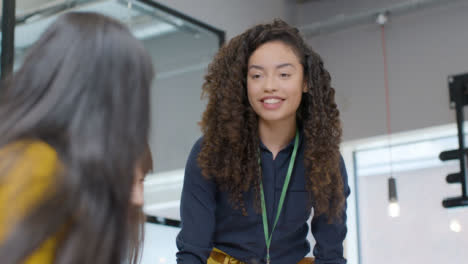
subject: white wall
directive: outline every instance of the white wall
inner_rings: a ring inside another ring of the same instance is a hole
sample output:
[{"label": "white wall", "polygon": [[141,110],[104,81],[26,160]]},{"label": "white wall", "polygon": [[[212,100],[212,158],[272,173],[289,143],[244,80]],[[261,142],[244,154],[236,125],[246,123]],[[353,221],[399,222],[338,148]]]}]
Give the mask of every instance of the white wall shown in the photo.
[{"label": "white wall", "polygon": [[[447,75],[468,72],[468,32],[465,27],[468,23],[468,1],[457,1],[440,7],[427,9],[397,17],[390,17],[390,22],[386,27],[391,109],[391,123],[393,131],[398,132],[451,123],[455,121],[455,112],[449,109],[448,98]],[[385,118],[385,99],[383,61],[381,47],[381,34],[379,26],[370,23],[330,34],[316,36],[309,39],[311,45],[324,59],[326,68],[332,73],[332,84],[337,90],[337,102],[342,114],[345,140],[370,137],[386,133]],[[387,6],[401,1],[357,1],[326,1],[318,5],[309,4],[304,8],[298,10],[297,21],[304,25],[312,22],[339,14],[350,15],[361,10]]]},{"label": "white wall", "polygon": [[[370,263],[380,263],[388,259],[397,260],[390,263],[434,263],[433,260],[439,260],[445,254],[452,254],[452,250],[467,246],[466,240],[452,241],[457,239],[448,228],[449,221],[453,219],[466,222],[467,208],[462,208],[461,216],[458,209],[444,209],[441,204],[442,199],[449,197],[457,196],[461,194],[460,184],[449,185],[445,181],[446,174],[458,171],[457,161],[445,162],[438,162],[438,156],[441,151],[452,149],[457,145],[456,138],[457,131],[455,123],[427,129],[422,129],[394,134],[391,141],[394,146],[392,150],[394,163],[393,174],[397,181],[397,187],[398,197],[401,209],[400,217],[396,219],[390,218],[387,213],[388,199],[387,180],[389,176],[389,158],[387,153],[383,154],[388,146],[388,137],[382,136],[345,142],[341,149],[347,168],[351,194],[348,200],[348,232],[346,240],[345,250],[348,263],[358,263],[358,245],[360,236],[363,264]],[[445,239],[446,243],[437,248],[437,253],[432,253],[427,249],[438,242],[439,237],[433,235],[438,232],[441,236],[440,241]],[[385,257],[380,261],[375,261],[380,252],[385,252]],[[380,157],[379,161],[372,161],[369,154]],[[367,174],[369,166],[373,166],[375,173]],[[420,227],[427,224],[434,225],[429,229],[421,229]],[[425,219],[423,224],[417,224],[420,215]],[[402,245],[406,246],[411,251],[399,251]],[[355,151],[359,152],[356,162],[352,159]],[[409,260],[419,256],[422,260],[415,262]],[[451,260],[461,260],[456,256],[450,256]],[[422,251],[430,252],[430,254],[421,255]],[[391,259],[387,254],[396,253]],[[359,218],[355,213],[359,206]],[[413,242],[418,239],[422,241],[418,244]],[[429,262],[422,261],[432,257]],[[354,173],[360,171],[359,176]],[[442,140],[450,138],[455,140]],[[468,127],[467,121],[464,128]],[[466,229],[465,224],[461,228]]]},{"label": "white wall", "polygon": [[197,37],[190,33],[178,31],[152,39],[148,39],[143,42],[145,46],[150,53],[155,66],[156,78],[153,84],[151,98],[152,111],[151,116],[151,128],[150,143],[153,154],[155,172],[168,171],[184,167],[191,148],[194,143],[201,135],[200,127],[196,124],[200,121],[205,104],[200,98],[202,85],[206,67],[219,47],[219,40],[216,35],[206,32]]},{"label": "white wall", "polygon": [[[468,256],[468,251],[465,250],[468,245],[467,227],[468,219],[468,208],[447,209],[442,207],[441,202],[444,198],[460,196],[460,185],[450,186],[443,180],[447,174],[458,171],[458,164],[446,166],[427,169],[423,169],[394,174],[397,179],[399,201],[401,208],[401,215],[397,218],[390,218],[387,213],[388,198],[386,194],[388,174],[359,177],[359,197],[361,226],[362,264],[420,263],[431,264],[445,263],[462,264],[467,262]],[[461,231],[457,233],[450,230],[450,221],[458,221],[461,226]]]}]

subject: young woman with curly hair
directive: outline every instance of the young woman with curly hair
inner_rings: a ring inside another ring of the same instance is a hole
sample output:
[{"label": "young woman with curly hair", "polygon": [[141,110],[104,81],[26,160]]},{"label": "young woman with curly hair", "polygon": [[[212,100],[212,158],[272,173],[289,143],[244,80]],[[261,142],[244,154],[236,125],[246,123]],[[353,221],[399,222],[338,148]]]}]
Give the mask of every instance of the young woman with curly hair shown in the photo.
[{"label": "young woman with curly hair", "polygon": [[342,131],[330,75],[324,67],[322,59],[306,43],[297,30],[279,19],[271,23],[257,25],[232,40],[220,50],[209,67],[203,87],[204,95],[208,97],[208,103],[201,122],[203,137],[195,143],[187,162],[181,205],[182,230],[177,238],[177,261],[184,264],[205,263],[273,263],[280,264],[309,263],[313,260],[303,259],[310,251],[310,246],[306,238],[308,231],[307,221],[312,212],[311,230],[316,242],[313,252],[316,264],[346,263],[343,254],[343,241],[346,235],[346,197],[350,194],[345,166],[339,152]]}]

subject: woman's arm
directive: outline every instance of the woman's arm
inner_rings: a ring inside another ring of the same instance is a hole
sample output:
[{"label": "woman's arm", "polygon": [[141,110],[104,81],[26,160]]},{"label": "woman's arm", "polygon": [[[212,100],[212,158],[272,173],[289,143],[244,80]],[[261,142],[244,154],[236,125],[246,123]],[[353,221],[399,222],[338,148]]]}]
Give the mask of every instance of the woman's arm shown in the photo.
[{"label": "woman's arm", "polygon": [[[343,256],[343,242],[346,236],[347,231],[346,220],[347,217],[346,212],[346,202],[343,209],[341,221],[336,221],[330,225],[328,222],[328,218],[326,214],[323,214],[317,217],[313,217],[311,224],[311,230],[316,242],[313,252],[315,259],[315,264],[345,264],[346,260]],[[345,164],[342,156],[340,159],[340,170],[343,181],[345,199],[349,196],[350,192]]]},{"label": "woman's arm", "polygon": [[200,152],[202,139],[199,139],[194,146],[189,156],[185,170],[185,175],[180,208],[182,227],[176,241],[178,249],[177,258],[177,263],[190,264],[202,264],[206,263],[213,246],[212,241],[215,228],[216,190],[216,186],[214,182],[205,179],[202,175],[197,161],[198,153]]}]

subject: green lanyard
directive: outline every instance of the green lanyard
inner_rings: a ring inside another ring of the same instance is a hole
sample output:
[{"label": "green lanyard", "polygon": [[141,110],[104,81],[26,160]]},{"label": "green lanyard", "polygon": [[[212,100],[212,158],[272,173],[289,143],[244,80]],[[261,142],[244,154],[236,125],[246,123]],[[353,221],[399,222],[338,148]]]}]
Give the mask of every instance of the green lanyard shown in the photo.
[{"label": "green lanyard", "polygon": [[[278,207],[276,216],[271,233],[269,234],[268,222],[266,208],[263,188],[263,184],[261,182],[260,185],[261,198],[262,216],[264,232],[267,250],[267,264],[271,263],[270,262],[270,256],[269,251],[271,243],[273,233],[277,224],[283,205],[288,187],[293,169],[298,147],[299,137],[299,133],[297,128],[296,132],[293,152],[290,161],[288,169],[282,191]],[[259,164],[261,170],[261,160],[259,156]]]}]

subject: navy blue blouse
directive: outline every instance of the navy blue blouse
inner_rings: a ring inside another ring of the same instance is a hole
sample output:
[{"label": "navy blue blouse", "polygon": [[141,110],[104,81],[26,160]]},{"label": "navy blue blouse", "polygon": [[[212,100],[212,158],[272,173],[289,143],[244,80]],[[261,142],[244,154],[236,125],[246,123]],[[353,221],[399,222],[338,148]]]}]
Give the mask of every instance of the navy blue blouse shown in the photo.
[{"label": "navy blue blouse", "polygon": [[[245,197],[248,216],[243,216],[240,210],[234,210],[228,201],[228,194],[218,190],[215,183],[202,177],[201,170],[196,162],[204,138],[200,138],[193,147],[187,162],[180,208],[182,227],[176,242],[179,250],[177,254],[177,263],[190,264],[205,264],[213,247],[220,249],[238,260],[248,263],[265,263],[266,247],[261,214],[255,212],[252,193],[247,193]],[[308,231],[307,221],[311,213],[312,208],[308,207],[308,193],[305,188],[304,165],[304,145],[301,132],[296,161],[281,214],[274,232],[270,249],[271,263],[284,264],[290,264],[297,263],[310,252],[310,245],[306,238]],[[343,241],[347,233],[346,220],[346,212],[344,212],[342,222],[338,223],[328,224],[328,218],[324,214],[311,220],[311,231],[316,241],[313,252],[316,264],[346,264],[343,254]],[[261,143],[261,157],[264,189],[269,224],[273,222],[294,145],[294,139],[290,144],[280,151],[274,161],[272,153]],[[344,186],[345,198],[350,194],[345,165],[341,157],[340,165]]]}]

